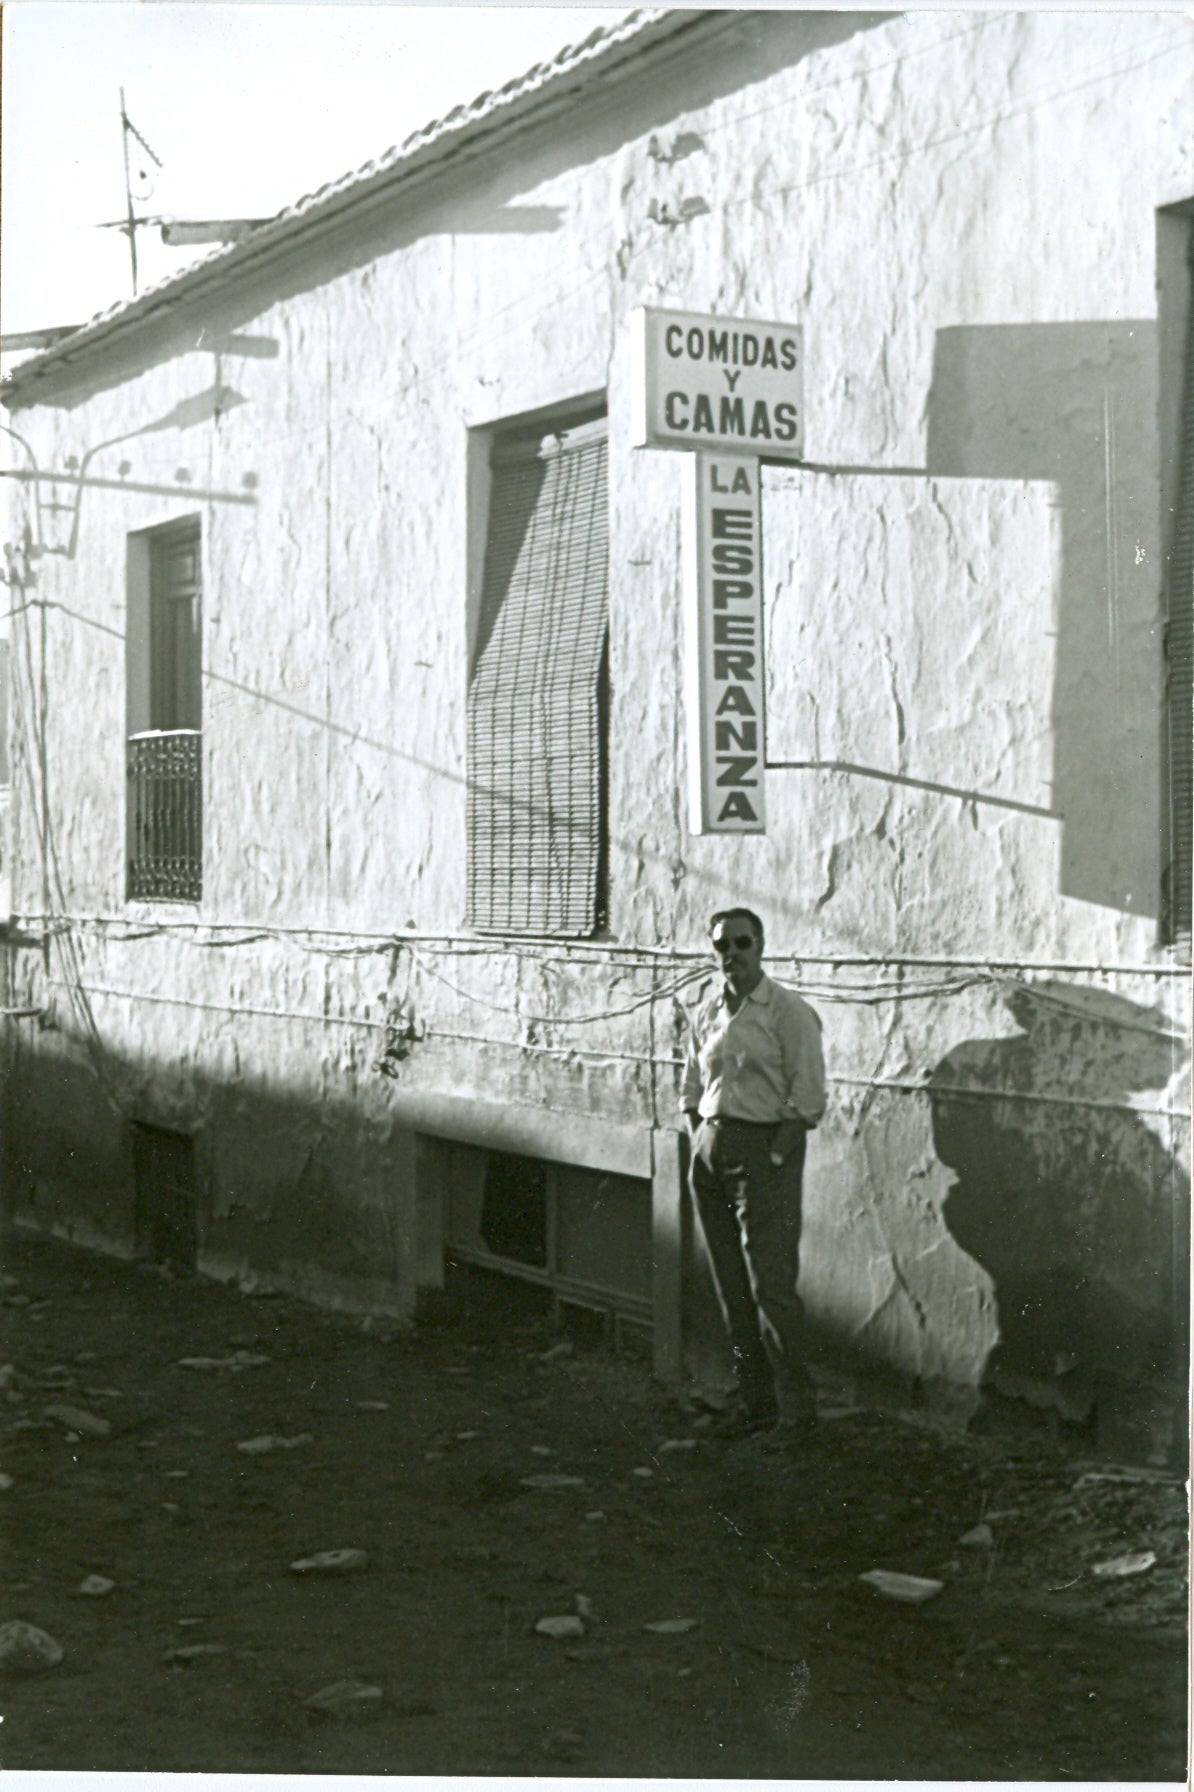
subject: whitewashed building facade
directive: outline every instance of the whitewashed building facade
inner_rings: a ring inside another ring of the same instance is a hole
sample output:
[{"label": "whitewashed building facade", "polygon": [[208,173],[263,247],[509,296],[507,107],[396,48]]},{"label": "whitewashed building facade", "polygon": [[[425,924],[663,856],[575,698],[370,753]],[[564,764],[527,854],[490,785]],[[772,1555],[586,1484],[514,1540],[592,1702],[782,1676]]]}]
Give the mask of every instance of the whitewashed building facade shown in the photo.
[{"label": "whitewashed building facade", "polygon": [[[772,972],[802,989],[824,1017],[832,1106],[809,1151],[802,1286],[828,1362],[902,1380],[967,1409],[986,1380],[1161,1448],[1184,1380],[1188,1190],[1190,240],[1194,131],[1189,23],[1176,14],[673,12],[634,15],[22,363],[6,384],[6,562],[12,613],[10,876],[3,1129],[7,1218],[114,1251],[187,1256],[206,1272],[408,1317],[452,1257],[498,1265],[652,1332],[659,1371],[701,1367],[712,1314],[683,1193],[676,1071],[712,908],[744,900],[765,918]],[[798,326],[803,347],[803,459],[762,461],[767,831],[698,835],[688,827],[682,514],[691,456],[634,446],[633,314],[643,305]]]}]

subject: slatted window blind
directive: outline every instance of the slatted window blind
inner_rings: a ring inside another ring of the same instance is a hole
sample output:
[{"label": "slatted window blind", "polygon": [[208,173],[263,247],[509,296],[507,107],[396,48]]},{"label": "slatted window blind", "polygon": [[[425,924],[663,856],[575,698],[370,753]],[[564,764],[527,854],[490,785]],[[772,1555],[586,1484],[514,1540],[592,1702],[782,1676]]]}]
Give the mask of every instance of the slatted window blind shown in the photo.
[{"label": "slatted window blind", "polygon": [[[1170,804],[1169,937],[1175,943],[1189,945],[1191,930],[1192,837],[1194,833],[1194,622],[1194,340],[1193,319],[1187,328],[1182,411],[1178,510],[1170,562],[1170,581],[1166,643],[1168,666]],[[1194,249],[1194,229],[1187,229],[1188,242]]]},{"label": "slatted window blind", "polygon": [[469,690],[468,921],[481,931],[580,936],[603,925],[606,833],[608,518],[605,420],[538,441],[495,443],[478,640]]}]

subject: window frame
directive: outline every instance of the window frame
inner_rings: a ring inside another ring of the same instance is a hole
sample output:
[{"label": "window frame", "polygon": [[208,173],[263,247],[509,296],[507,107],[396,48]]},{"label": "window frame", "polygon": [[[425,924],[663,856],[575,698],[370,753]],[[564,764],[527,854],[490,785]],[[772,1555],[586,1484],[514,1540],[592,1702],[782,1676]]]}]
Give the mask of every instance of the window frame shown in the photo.
[{"label": "window frame", "polygon": [[[204,555],[205,539],[201,515],[192,513],[128,534],[126,576],[125,901],[200,904],[203,892],[203,731],[202,727]],[[193,588],[188,601],[197,606],[190,650],[190,685],[197,726],[163,726],[180,708],[177,682],[164,703],[160,685],[163,638],[160,617],[165,560],[181,546],[193,546],[195,559]]]},{"label": "window frame", "polygon": [[[466,688],[467,776],[465,925],[482,934],[515,937],[593,938],[608,926],[609,826],[609,545],[608,424],[604,394],[552,412],[533,414],[472,432],[470,444],[470,613]],[[522,532],[508,521],[521,473],[536,462],[545,469],[527,508]],[[534,678],[511,653],[515,618],[533,628]],[[516,791],[521,749],[530,795],[521,819]],[[535,751],[526,740],[559,744],[561,728],[568,737],[568,751]],[[564,769],[565,798],[557,804],[551,769]],[[569,657],[586,662],[584,679],[565,669]],[[587,835],[577,826],[591,817]]]}]

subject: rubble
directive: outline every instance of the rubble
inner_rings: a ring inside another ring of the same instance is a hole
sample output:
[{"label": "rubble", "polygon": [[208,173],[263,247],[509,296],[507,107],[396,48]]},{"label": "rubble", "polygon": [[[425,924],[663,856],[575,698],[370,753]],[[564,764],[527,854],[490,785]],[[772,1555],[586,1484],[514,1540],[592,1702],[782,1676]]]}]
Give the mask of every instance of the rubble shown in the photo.
[{"label": "rubble", "polygon": [[578,1759],[584,1744],[584,1737],[578,1732],[566,1728],[557,1730],[541,1743],[541,1751],[552,1758],[564,1761],[573,1761]]},{"label": "rubble", "polygon": [[178,1359],[176,1366],[202,1371],[228,1370],[232,1372],[268,1365],[271,1360],[269,1356],[240,1349],[224,1357],[194,1356]]},{"label": "rubble", "polygon": [[864,1582],[872,1586],[885,1597],[904,1603],[919,1604],[931,1599],[944,1589],[941,1581],[885,1570],[871,1570],[858,1577]]},{"label": "rubble", "polygon": [[[97,1298],[86,1341],[105,1337],[102,1364],[128,1391],[103,1451],[84,1440],[75,1469],[58,1436],[11,1438],[8,1458],[23,1513],[55,1499],[64,1522],[40,1559],[29,1549],[10,1565],[29,1584],[10,1594],[9,1614],[57,1624],[67,1646],[62,1691],[86,1677],[85,1712],[121,1712],[118,1639],[138,1635],[167,1698],[137,1718],[142,1737],[171,1721],[200,1733],[212,1697],[252,1713],[260,1734],[280,1725],[278,1748],[333,1748],[328,1734],[424,1768],[462,1708],[473,1713],[473,1756],[497,1736],[531,1772],[542,1738],[605,1707],[609,1662],[617,1663],[622,1731],[645,1734],[650,1710],[681,1740],[720,1697],[710,1682],[738,1671],[758,1739],[738,1737],[738,1764],[774,1743],[776,1689],[817,1631],[821,1698],[845,1698],[844,1727],[873,1700],[938,1769],[963,1734],[981,1768],[1008,1766],[1093,1777],[1129,1760],[1164,1766],[1149,1738],[1165,1728],[1163,1683],[1150,1682],[1121,1728],[1133,1751],[1115,1753],[1130,1677],[1163,1658],[1169,1636],[1142,1636],[1139,1660],[1111,1630],[1130,1625],[1172,1632],[1173,1675],[1182,1671],[1184,1496],[1174,1483],[1118,1475],[1091,1459],[982,1433],[948,1444],[876,1415],[815,1442],[796,1482],[751,1451],[727,1465],[693,1420],[633,1367],[581,1347],[566,1369],[533,1374],[523,1335],[501,1337],[467,1384],[443,1375],[438,1356],[460,1338],[423,1338],[395,1389],[386,1426],[357,1425],[356,1395],[378,1388],[375,1351],[351,1345],[308,1356],[306,1312],[265,1338],[278,1376],[233,1385],[227,1371],[173,1377],[174,1351],[195,1336],[190,1289],[170,1332],[155,1299],[155,1331],[135,1331],[136,1357]],[[302,1415],[321,1426],[314,1445],[247,1468],[231,1459],[254,1419]],[[924,1612],[857,1581],[859,1560],[913,1561],[951,1594]],[[135,1557],[106,1557],[117,1589],[84,1605],[79,1570],[127,1509],[147,1520]],[[282,1654],[241,1644],[280,1600],[302,1610],[303,1631]],[[403,1696],[434,1688],[444,1716],[403,1755]],[[336,1531],[368,1545],[368,1571],[306,1565]],[[224,1652],[160,1663],[175,1626],[228,1640]],[[402,1526],[378,1532],[387,1494],[370,1474],[382,1438],[384,1475],[403,1500]],[[409,1689],[386,1671],[390,1641],[420,1635]],[[1092,1571],[1146,1545],[1157,1557],[1151,1570],[1118,1577]],[[12,1379],[26,1387],[48,1354],[71,1354],[55,1323],[38,1364],[25,1351]],[[176,1474],[182,1515],[156,1522],[162,1478]],[[1073,1700],[1072,1731],[1053,1739],[1048,1704]],[[543,1608],[580,1625],[557,1638],[535,1628]],[[452,1644],[488,1674],[482,1698],[464,1666],[449,1665]],[[584,1770],[606,1771],[606,1734],[598,1724]],[[545,1500],[520,1499],[523,1469],[544,1474]],[[445,1440],[444,1461],[427,1477],[420,1456],[431,1440]],[[421,1581],[442,1571],[443,1601],[426,1608]],[[316,1386],[312,1401],[283,1398],[282,1364],[294,1390]],[[70,1396],[32,1390],[26,1413]],[[231,1323],[207,1332],[219,1352],[232,1347]],[[138,1617],[146,1597],[159,1600],[157,1630]],[[531,1444],[551,1438],[554,1456],[526,1463]],[[202,1291],[217,1315],[232,1305],[218,1287]],[[362,1695],[319,1697],[345,1685],[378,1689]],[[635,1463],[655,1469],[651,1488],[630,1473]],[[0,1391],[0,1420],[17,1416]],[[306,1560],[287,1572],[295,1541]],[[87,1499],[70,1487],[85,1473]]]},{"label": "rubble", "polygon": [[1110,1468],[1084,1472],[1075,1483],[1075,1492],[1088,1485],[1108,1484],[1129,1487],[1152,1486],[1181,1486],[1182,1476],[1169,1470],[1145,1465],[1120,1464]]},{"label": "rubble", "polygon": [[56,1420],[69,1430],[81,1435],[96,1437],[107,1437],[111,1431],[110,1421],[73,1406],[65,1404],[52,1404],[42,1408],[45,1418]]},{"label": "rubble", "polygon": [[341,1548],[320,1552],[311,1556],[298,1559],[289,1564],[291,1571],[297,1573],[316,1573],[343,1574],[362,1570],[368,1565],[368,1556],[364,1550],[353,1548]]},{"label": "rubble", "polygon": [[16,1674],[35,1674],[57,1666],[63,1659],[63,1648],[49,1633],[23,1620],[11,1620],[0,1625],[0,1671]]},{"label": "rubble", "polygon": [[585,1482],[581,1477],[558,1473],[534,1474],[521,1478],[520,1485],[533,1490],[550,1491],[584,1486]]},{"label": "rubble", "polygon": [[1097,1577],[1115,1579],[1124,1578],[1145,1572],[1156,1564],[1157,1558],[1154,1552],[1150,1550],[1126,1555],[1103,1561],[1092,1566],[1091,1573]]},{"label": "rubble", "polygon": [[567,1638],[578,1638],[584,1636],[584,1624],[579,1616],[571,1614],[556,1616],[547,1616],[538,1620],[534,1627],[536,1632],[556,1639]]},{"label": "rubble", "polygon": [[314,1442],[313,1434],[304,1432],[290,1437],[268,1434],[262,1435],[239,1442],[234,1446],[239,1452],[249,1455],[261,1455],[277,1450],[289,1450]]},{"label": "rubble", "polygon": [[90,1597],[100,1597],[105,1596],[115,1590],[116,1583],[107,1577],[97,1574],[91,1574],[86,1577],[75,1590],[78,1595]]},{"label": "rubble", "polygon": [[375,1709],[382,1703],[383,1695],[380,1687],[349,1679],[331,1683],[303,1701],[305,1708],[316,1713],[329,1716],[352,1716]]}]

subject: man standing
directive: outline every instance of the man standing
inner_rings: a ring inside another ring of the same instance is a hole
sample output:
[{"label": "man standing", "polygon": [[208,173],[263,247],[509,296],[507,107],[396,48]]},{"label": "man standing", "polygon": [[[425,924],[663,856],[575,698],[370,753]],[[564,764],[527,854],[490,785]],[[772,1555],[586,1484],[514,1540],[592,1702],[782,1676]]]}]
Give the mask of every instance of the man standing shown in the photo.
[{"label": "man standing", "polygon": [[799,996],[778,986],[763,971],[764,925],[751,910],[735,907],[712,915],[710,939],[722,973],[722,988],[696,1009],[686,1056],[681,1101],[692,1138],[691,1189],[707,1243],[737,1371],[741,1408],[731,1428],[752,1433],[783,1423],[803,1427],[815,1418],[814,1389],[807,1367],[804,1313],[797,1291],[803,1171],[807,1134],[823,1116],[826,1098],[819,1017]]}]

